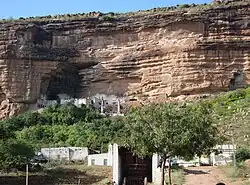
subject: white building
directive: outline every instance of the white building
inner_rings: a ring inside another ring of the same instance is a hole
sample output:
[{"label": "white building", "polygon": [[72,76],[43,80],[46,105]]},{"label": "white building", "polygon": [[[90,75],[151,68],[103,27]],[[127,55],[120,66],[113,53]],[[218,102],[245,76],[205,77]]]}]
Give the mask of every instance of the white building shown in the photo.
[{"label": "white building", "polygon": [[75,161],[82,161],[86,160],[89,152],[87,147],[61,147],[57,148],[42,148],[41,150],[41,154],[45,157],[51,160],[58,160]]},{"label": "white building", "polygon": [[107,153],[95,154],[88,155],[88,166],[94,165],[103,166],[112,166],[113,158],[113,146],[111,145],[109,145],[109,149]]},{"label": "white building", "polygon": [[219,154],[212,153],[210,156],[211,164],[214,165],[225,165],[232,162],[233,160],[233,155],[235,151],[236,153],[236,145],[218,145],[214,148],[217,150],[218,150]]}]

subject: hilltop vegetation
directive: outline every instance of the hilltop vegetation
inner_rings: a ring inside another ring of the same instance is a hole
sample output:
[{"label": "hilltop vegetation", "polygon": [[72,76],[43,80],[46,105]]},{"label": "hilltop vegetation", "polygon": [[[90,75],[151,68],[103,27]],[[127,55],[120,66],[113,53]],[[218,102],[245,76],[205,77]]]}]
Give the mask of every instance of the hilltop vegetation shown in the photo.
[{"label": "hilltop vegetation", "polygon": [[179,11],[189,13],[195,13],[205,11],[209,9],[218,8],[226,8],[234,5],[244,5],[248,3],[250,3],[246,0],[238,0],[234,1],[217,1],[207,4],[208,3],[200,4],[179,4],[175,6],[164,7],[160,8],[155,8],[148,10],[140,10],[136,12],[118,13],[111,12],[107,13],[97,12],[82,13],[70,14],[65,14],[49,15],[45,16],[27,17],[28,18],[21,17],[18,19],[14,19],[12,18],[0,20],[0,22],[15,22],[20,21],[25,22],[39,22],[57,20],[64,20],[68,21],[73,20],[80,20],[86,18],[92,18],[94,17],[99,18],[100,21],[113,21],[117,20],[122,17],[131,16],[146,15],[162,13],[173,12],[177,12]]}]

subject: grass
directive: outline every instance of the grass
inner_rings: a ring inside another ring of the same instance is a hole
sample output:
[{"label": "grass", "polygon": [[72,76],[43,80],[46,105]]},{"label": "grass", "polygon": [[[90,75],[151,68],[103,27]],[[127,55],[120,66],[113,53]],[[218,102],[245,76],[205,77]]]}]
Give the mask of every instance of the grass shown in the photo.
[{"label": "grass", "polygon": [[[54,184],[67,185],[74,184],[96,185],[111,185],[112,183],[112,169],[111,167],[103,166],[96,166],[76,165],[58,165],[60,166],[49,168],[45,168],[41,171],[34,173],[29,173],[30,177],[44,178],[49,177],[49,179],[53,181]],[[25,172],[20,172],[17,177],[17,173],[12,173],[5,175],[1,175],[2,177],[5,176],[12,177],[14,181],[16,179],[14,178],[19,178],[25,176]]]},{"label": "grass", "polygon": [[111,181],[112,177],[111,169],[110,167],[98,166],[89,167],[84,165],[65,165],[63,166],[59,166],[45,171],[45,174],[49,175],[57,179],[57,183],[58,182],[63,185],[64,184],[69,184],[73,182],[75,182],[73,184],[81,183],[88,184],[96,185],[99,184],[109,184],[113,181]]},{"label": "grass", "polygon": [[237,165],[237,170],[235,175],[235,170],[233,165],[219,166],[219,169],[230,179],[234,182],[236,181],[240,185],[248,185],[250,184],[249,180],[250,172],[250,167],[245,166],[243,163]]},{"label": "grass", "polygon": [[[171,175],[172,179],[172,184],[177,185],[183,185],[185,181],[185,174],[183,169],[181,168],[176,168],[178,169],[173,169],[172,172],[172,177]],[[167,183],[169,179],[168,178],[168,174],[166,174],[166,178],[165,180]]]}]

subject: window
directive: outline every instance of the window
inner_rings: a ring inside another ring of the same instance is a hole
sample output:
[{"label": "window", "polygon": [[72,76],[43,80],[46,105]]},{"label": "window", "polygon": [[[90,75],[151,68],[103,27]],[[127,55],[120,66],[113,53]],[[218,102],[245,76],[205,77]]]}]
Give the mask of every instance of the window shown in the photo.
[{"label": "window", "polygon": [[95,159],[92,159],[91,161],[91,165],[95,165]]},{"label": "window", "polygon": [[107,167],[107,159],[104,159],[103,163],[105,167],[106,165]]}]

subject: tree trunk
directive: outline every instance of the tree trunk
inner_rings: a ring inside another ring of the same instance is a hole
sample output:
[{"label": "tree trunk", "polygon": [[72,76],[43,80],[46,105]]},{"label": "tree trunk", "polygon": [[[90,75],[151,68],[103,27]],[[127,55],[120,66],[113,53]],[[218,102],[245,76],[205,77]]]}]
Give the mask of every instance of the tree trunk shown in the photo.
[{"label": "tree trunk", "polygon": [[166,159],[167,158],[163,157],[162,165],[161,169],[162,167],[161,181],[161,185],[165,185],[165,169]]},{"label": "tree trunk", "polygon": [[169,158],[168,161],[169,165],[168,166],[168,175],[169,181],[169,185],[172,185],[171,170],[171,158]]}]

